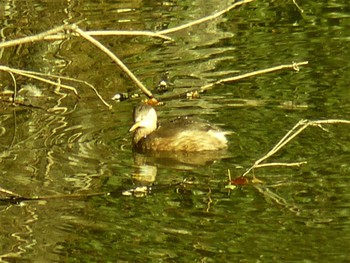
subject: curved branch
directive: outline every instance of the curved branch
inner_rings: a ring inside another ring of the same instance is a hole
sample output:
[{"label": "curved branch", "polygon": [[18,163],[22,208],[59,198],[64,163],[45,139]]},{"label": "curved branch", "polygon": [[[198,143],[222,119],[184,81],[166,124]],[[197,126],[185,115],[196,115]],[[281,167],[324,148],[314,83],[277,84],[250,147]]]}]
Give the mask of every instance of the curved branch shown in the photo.
[{"label": "curved branch", "polygon": [[[291,141],[309,126],[315,126],[320,128],[324,128],[320,125],[325,124],[350,124],[350,120],[332,119],[326,120],[317,120],[313,121],[307,120],[301,120],[289,131],[286,134],[271,150],[262,157],[255,162],[248,170],[242,174],[242,178],[247,175],[256,168],[263,167],[272,166],[276,166],[274,163],[260,164],[275,154]],[[293,163],[293,166],[298,165],[304,164],[306,162],[302,162],[298,163]],[[279,166],[292,166],[289,164],[285,164],[279,163]]]},{"label": "curved branch", "polygon": [[254,1],[255,0],[242,0],[242,1],[235,3],[225,9],[213,14],[194,21],[175,27],[169,29],[158,31],[157,33],[162,35],[167,34],[173,33],[202,23],[212,20],[219,17],[233,9],[244,4]]},{"label": "curved branch", "polygon": [[291,64],[281,65],[265,69],[255,71],[244,74],[238,76],[230,77],[218,80],[218,81],[205,85],[200,88],[200,91],[204,91],[209,89],[216,85],[218,85],[224,83],[231,82],[254,76],[272,72],[284,69],[292,69],[296,71],[300,71],[299,66],[307,65],[309,61],[305,61],[303,62],[293,63]]},{"label": "curved branch", "polygon": [[146,95],[150,98],[153,98],[153,95],[141,82],[128,68],[125,64],[108,49],[102,44],[97,40],[91,36],[87,34],[76,25],[72,25],[72,30],[79,34],[82,37],[87,40],[91,43],[98,48],[113,60],[130,78],[144,93]]}]

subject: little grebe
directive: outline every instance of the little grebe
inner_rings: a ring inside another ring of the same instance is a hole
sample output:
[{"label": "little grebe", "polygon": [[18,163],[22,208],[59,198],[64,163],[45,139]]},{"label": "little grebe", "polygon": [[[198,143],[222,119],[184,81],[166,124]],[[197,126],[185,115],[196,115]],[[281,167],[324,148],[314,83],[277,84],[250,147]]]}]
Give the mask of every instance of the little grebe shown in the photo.
[{"label": "little grebe", "polygon": [[227,140],[225,136],[226,132],[221,131],[213,125],[186,117],[179,117],[173,120],[157,125],[157,114],[153,107],[146,105],[140,105],[135,107],[134,112],[134,123],[130,130],[130,132],[134,131],[133,142],[133,146],[136,150],[144,152],[147,151],[183,151],[187,152],[210,151],[221,150],[227,148]]}]

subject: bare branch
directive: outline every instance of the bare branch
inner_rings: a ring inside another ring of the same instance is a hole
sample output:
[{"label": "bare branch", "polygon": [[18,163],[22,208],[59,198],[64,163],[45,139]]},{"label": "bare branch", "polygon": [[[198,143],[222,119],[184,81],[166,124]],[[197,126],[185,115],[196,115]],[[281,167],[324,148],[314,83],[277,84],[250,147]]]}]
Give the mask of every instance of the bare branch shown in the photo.
[{"label": "bare branch", "polygon": [[172,38],[161,34],[156,32],[146,31],[128,31],[112,30],[108,31],[102,30],[100,31],[85,31],[85,33],[91,36],[146,36],[160,38],[164,40],[170,41],[174,41],[173,40]]},{"label": "bare branch", "polygon": [[150,98],[154,96],[128,68],[125,64],[108,49],[102,44],[97,40],[91,36],[87,34],[77,26],[76,25],[72,27],[72,31],[73,30],[85,39],[87,40],[102,51],[107,55],[125,72],[130,78],[144,93],[146,95]]},{"label": "bare branch", "polygon": [[286,208],[292,212],[295,213],[299,213],[300,211],[300,210],[296,205],[290,204],[283,198],[280,196],[276,194],[269,189],[260,185],[254,184],[253,186],[266,198],[268,198],[272,200],[282,207]]},{"label": "bare branch", "polygon": [[33,36],[30,36],[18,39],[8,41],[0,43],[0,48],[4,48],[18,45],[27,43],[31,43],[39,41],[41,41],[47,37],[53,35],[55,35],[63,31],[66,27],[67,29],[67,25],[62,25],[57,27],[56,27],[47,31],[43,32]]},{"label": "bare branch", "polygon": [[304,164],[307,164],[307,162],[305,161],[301,162],[291,163],[272,163],[260,164],[255,167],[256,168],[268,167],[277,166],[282,166],[289,167],[298,166],[298,167]]},{"label": "bare branch", "polygon": [[281,65],[265,69],[255,71],[244,74],[238,76],[225,78],[209,84],[205,85],[200,88],[201,92],[209,89],[216,85],[218,85],[224,83],[236,81],[254,76],[268,73],[284,69],[292,69],[298,71],[299,71],[299,66],[306,65],[308,64],[308,60],[303,62],[295,63],[283,65]]},{"label": "bare branch", "polygon": [[323,124],[350,124],[350,120],[334,119],[329,119],[327,120],[314,120],[316,121],[302,120],[300,121],[289,131],[287,133],[271,150],[262,157],[255,162],[246,172],[242,174],[242,178],[243,177],[249,174],[253,169],[271,166],[299,166],[308,162],[288,163],[272,163],[260,164],[275,154],[291,141],[309,126],[314,126],[319,127]]},{"label": "bare branch", "polygon": [[[46,74],[38,72],[21,70],[8,67],[4,66],[0,66],[0,70],[6,71],[7,72],[11,75],[14,80],[16,86],[16,83],[13,74],[15,74],[38,80],[43,82],[49,84],[59,87],[60,87],[73,91],[75,95],[79,97],[77,90],[73,87],[69,85],[62,84],[59,80],[64,80],[81,83],[89,87],[93,90],[96,95],[102,102],[105,105],[109,108],[113,107],[112,106],[106,102],[98,92],[94,86],[88,82],[77,79],[56,75]],[[50,78],[54,78],[58,80],[59,81],[53,81],[48,79]]]},{"label": "bare branch", "polygon": [[179,26],[164,30],[158,31],[158,34],[163,34],[161,35],[173,33],[202,23],[212,20],[219,17],[233,9],[241,5],[254,1],[255,0],[242,0],[242,1],[235,3],[232,5],[226,8],[225,9],[213,14],[194,21]]},{"label": "bare branch", "polygon": [[[31,43],[43,40],[52,40],[68,38],[75,33],[87,40],[102,51],[112,59],[130,78],[142,91],[148,98],[153,98],[153,95],[142,83],[128,68],[124,63],[107,48],[94,38],[92,36],[126,35],[133,36],[148,36],[161,38],[165,40],[172,41],[170,37],[164,36],[167,34],[179,31],[189,27],[203,23],[216,18],[233,9],[241,5],[254,1],[255,0],[242,0],[216,13],[180,26],[157,32],[143,31],[83,31],[76,24],[66,25],[62,25],[36,35],[23,38],[2,43],[0,43],[0,48],[3,48],[27,43]],[[57,85],[57,83],[39,77],[31,76],[33,78],[50,84]],[[77,96],[77,93],[75,89],[67,85],[60,85],[64,88],[71,89]],[[110,107],[98,94],[95,88],[91,85],[95,92],[104,103],[106,105]],[[18,72],[15,74],[21,74],[28,77],[25,72]],[[73,34],[66,34],[66,32],[70,32],[71,30]]]},{"label": "bare branch", "polygon": [[296,1],[297,0],[293,0],[294,5],[296,6],[301,13],[304,13],[304,10],[300,7]]},{"label": "bare branch", "polygon": [[[65,32],[69,32],[75,25],[69,24],[67,25],[62,25],[35,35],[8,41],[0,43],[0,48],[5,48],[19,45],[28,43],[32,43],[44,40],[50,40],[67,39],[73,35]],[[109,36],[114,35],[119,36],[123,35],[124,36],[146,36],[160,38],[169,41],[173,41],[172,37],[165,36],[161,34],[156,32],[146,31],[126,31],[112,30],[110,31],[85,31],[86,34],[92,36]]]},{"label": "bare branch", "polygon": [[42,77],[37,76],[37,74],[33,74],[33,72],[32,71],[28,71],[11,68],[4,66],[0,66],[0,70],[13,73],[19,75],[34,79],[41,81],[45,83],[68,89],[69,90],[73,91],[75,95],[79,97],[77,90],[73,87],[68,85],[61,84],[61,83],[49,80]]}]

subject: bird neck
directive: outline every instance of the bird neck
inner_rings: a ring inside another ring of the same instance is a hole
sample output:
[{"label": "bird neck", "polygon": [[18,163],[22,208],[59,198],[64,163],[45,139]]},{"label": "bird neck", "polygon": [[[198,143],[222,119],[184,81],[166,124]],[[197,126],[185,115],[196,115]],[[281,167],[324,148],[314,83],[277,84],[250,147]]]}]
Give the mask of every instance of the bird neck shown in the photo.
[{"label": "bird neck", "polygon": [[145,138],[153,132],[156,128],[157,127],[147,127],[149,128],[143,127],[139,127],[141,128],[137,128],[134,133],[133,140],[134,145],[138,144],[143,138]]}]

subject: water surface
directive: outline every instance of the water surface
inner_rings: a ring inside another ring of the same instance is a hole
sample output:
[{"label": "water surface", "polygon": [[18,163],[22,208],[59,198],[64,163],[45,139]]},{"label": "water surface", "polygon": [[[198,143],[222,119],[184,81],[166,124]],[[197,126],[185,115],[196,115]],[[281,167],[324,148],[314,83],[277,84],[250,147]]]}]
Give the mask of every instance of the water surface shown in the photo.
[{"label": "water surface", "polygon": [[[290,144],[272,158],[271,162],[308,162],[300,167],[273,167],[255,170],[254,174],[262,183],[244,185],[232,190],[228,190],[228,168],[233,178],[239,176],[270,149],[301,119],[349,119],[350,112],[349,73],[349,6],[345,0],[300,2],[301,11],[292,2],[254,1],[209,22],[170,35],[175,42],[146,37],[97,37],[101,42],[118,55],[148,88],[153,89],[165,72],[169,72],[170,91],[157,97],[164,98],[165,106],[157,108],[160,119],[189,114],[212,122],[226,130],[235,132],[229,136],[229,151],[223,155],[207,156],[146,156],[133,154],[128,130],[132,122],[132,108],[145,97],[138,97],[119,102],[110,100],[114,94],[123,92],[140,93],[135,86],[109,58],[81,38],[32,43],[1,50],[1,64],[11,67],[67,76],[90,82],[113,107],[109,110],[86,85],[71,83],[78,91],[80,99],[72,92],[22,77],[16,77],[22,104],[17,106],[2,100],[0,111],[1,187],[24,196],[64,196],[60,198],[16,203],[2,202],[0,207],[1,233],[0,259],[5,262],[343,262],[349,261],[350,227],[349,223],[350,145],[349,125],[342,124],[308,128]],[[170,28],[213,13],[229,5],[229,1],[99,1],[68,1],[3,1],[0,5],[1,36],[3,41],[39,33],[59,25],[81,21],[80,28],[88,30],[158,30]],[[217,86],[200,95],[199,99],[187,100],[183,93],[220,79],[274,66],[302,61],[310,62],[299,71],[283,70]],[[1,71],[1,95],[15,87],[9,74]],[[83,197],[95,193],[110,193],[91,197]],[[27,90],[41,91],[35,96]]]}]

